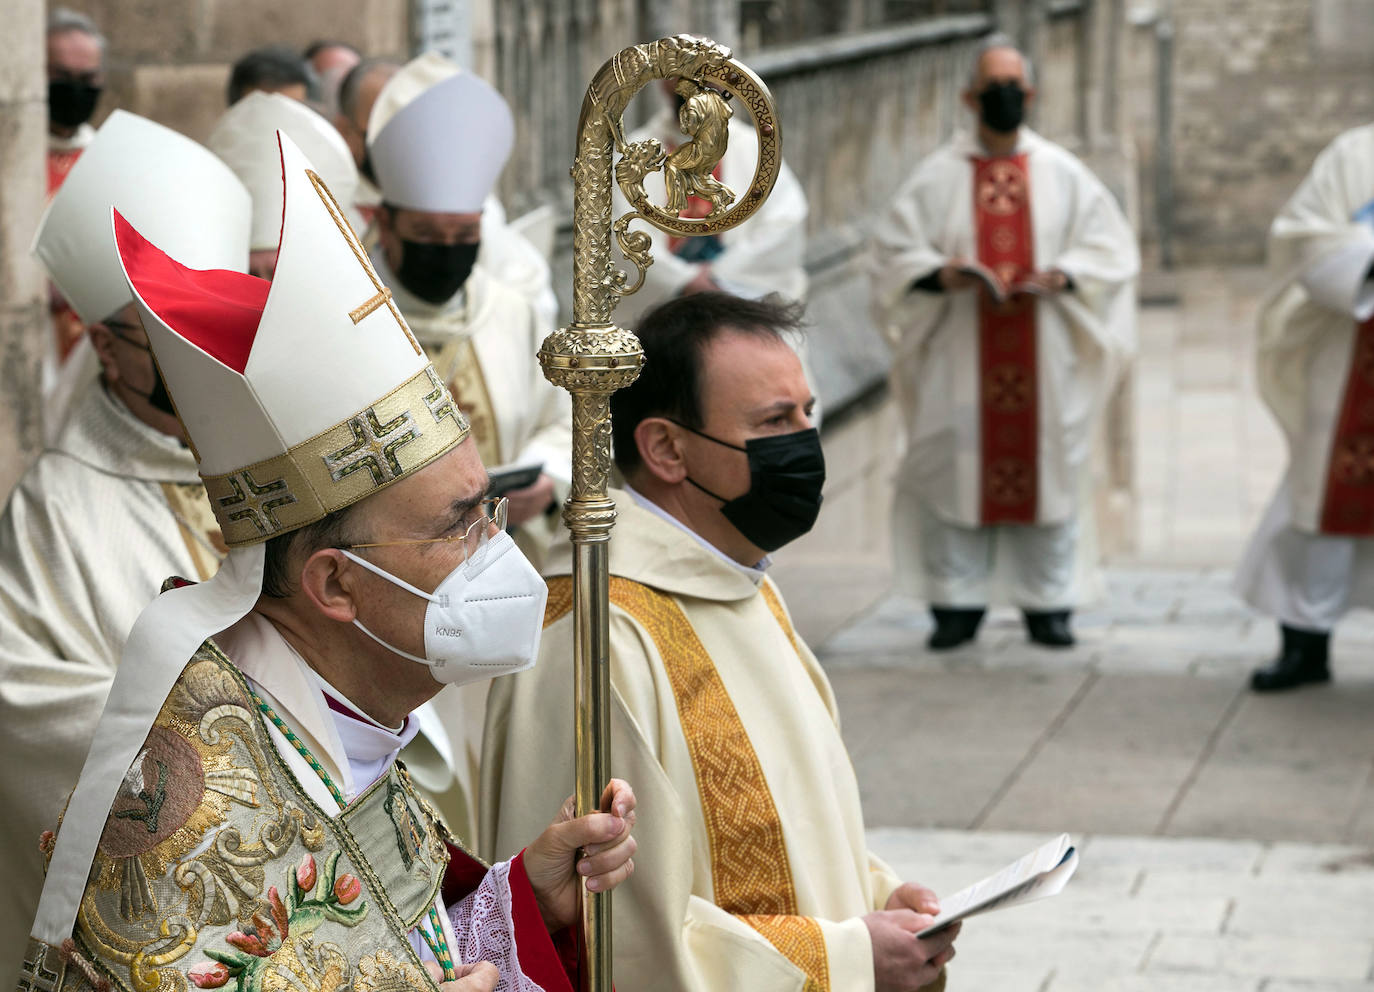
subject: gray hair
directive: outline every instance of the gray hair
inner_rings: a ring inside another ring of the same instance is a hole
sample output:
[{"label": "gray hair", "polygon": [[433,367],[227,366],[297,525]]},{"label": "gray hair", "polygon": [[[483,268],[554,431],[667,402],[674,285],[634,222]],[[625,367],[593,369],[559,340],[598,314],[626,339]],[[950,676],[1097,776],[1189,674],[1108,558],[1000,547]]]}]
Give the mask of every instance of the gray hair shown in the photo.
[{"label": "gray hair", "polygon": [[1031,59],[1019,49],[1016,43],[1008,34],[999,31],[990,34],[981,39],[974,53],[969,73],[968,84],[971,89],[978,83],[978,73],[984,55],[990,51],[1001,49],[1012,49],[1020,55],[1023,63],[1026,86],[1030,87],[1034,85],[1033,69]]},{"label": "gray hair", "polygon": [[103,53],[106,47],[106,39],[100,32],[95,22],[86,14],[64,7],[56,7],[50,12],[46,32],[47,36],[74,31],[84,33],[95,40]]}]

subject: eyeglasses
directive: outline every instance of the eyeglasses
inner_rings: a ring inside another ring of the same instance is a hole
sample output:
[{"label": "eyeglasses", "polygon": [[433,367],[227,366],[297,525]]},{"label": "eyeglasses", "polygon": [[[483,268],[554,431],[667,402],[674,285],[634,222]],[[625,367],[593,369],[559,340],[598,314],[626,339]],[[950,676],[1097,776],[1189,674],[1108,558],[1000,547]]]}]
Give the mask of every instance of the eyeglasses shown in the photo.
[{"label": "eyeglasses", "polygon": [[111,331],[113,336],[121,342],[150,353],[152,348],[147,344],[137,341],[125,335],[124,331],[136,331],[143,330],[142,325],[116,320],[109,319],[98,322]]},{"label": "eyeglasses", "polygon": [[397,546],[439,544],[458,545],[462,547],[465,561],[479,557],[492,536],[505,530],[508,516],[508,500],[505,496],[484,498],[468,512],[478,515],[462,532],[447,536],[422,539],[406,539],[345,545],[339,547],[351,550]]}]

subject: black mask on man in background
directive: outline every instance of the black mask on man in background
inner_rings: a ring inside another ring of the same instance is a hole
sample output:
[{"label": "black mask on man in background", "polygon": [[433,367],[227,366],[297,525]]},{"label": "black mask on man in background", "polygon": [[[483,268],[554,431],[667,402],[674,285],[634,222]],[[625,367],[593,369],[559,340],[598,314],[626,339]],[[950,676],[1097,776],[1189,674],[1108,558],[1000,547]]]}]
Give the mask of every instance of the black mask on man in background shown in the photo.
[{"label": "black mask on man in background", "polygon": [[453,297],[469,278],[481,244],[471,243],[447,245],[416,242],[402,239],[402,259],[396,275],[404,287],[416,297],[432,304],[441,304]]},{"label": "black mask on man in background", "polygon": [[84,81],[68,79],[49,80],[48,89],[49,115],[51,122],[65,128],[74,128],[88,121],[92,115],[103,88]]},{"label": "black mask on man in background", "polygon": [[103,322],[111,331],[118,340],[149,354],[154,377],[153,389],[146,393],[126,383],[130,390],[144,397],[152,407],[166,414],[175,416],[176,412],[159,367],[152,355],[151,346],[125,336],[120,330],[132,326],[112,319]]},{"label": "black mask on man in background", "polygon": [[1018,82],[1002,82],[991,84],[978,94],[980,109],[980,119],[990,130],[1000,133],[1009,133],[1017,131],[1024,119],[1025,92]]}]

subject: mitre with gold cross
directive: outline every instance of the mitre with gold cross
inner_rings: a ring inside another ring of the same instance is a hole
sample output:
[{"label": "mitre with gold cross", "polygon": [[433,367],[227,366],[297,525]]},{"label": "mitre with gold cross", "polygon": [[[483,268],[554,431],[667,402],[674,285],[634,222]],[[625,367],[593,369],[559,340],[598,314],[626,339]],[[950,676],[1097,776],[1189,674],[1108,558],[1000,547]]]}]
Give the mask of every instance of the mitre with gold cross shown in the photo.
[{"label": "mitre with gold cross", "polygon": [[125,272],[171,398],[190,442],[226,542],[233,547],[253,544],[320,519],[419,469],[463,440],[469,427],[379,279],[335,199],[296,146],[279,133],[284,181],[284,205],[276,273],[272,282],[233,271],[190,269],[163,253],[116,213],[116,238]]},{"label": "mitre with gold cross", "polygon": [[262,592],[267,540],[318,520],[416,472],[463,441],[469,427],[374,272],[335,200],[301,151],[278,131],[285,188],[277,269],[272,283],[234,270],[189,268],[161,251],[116,210],[113,214],[114,236],[124,274],[231,552],[212,580],[169,588],[145,609],[129,634],[120,668],[55,844],[32,936],[56,947],[70,936],[96,847],[117,789],[175,681],[201,643],[229,628],[252,610]]}]

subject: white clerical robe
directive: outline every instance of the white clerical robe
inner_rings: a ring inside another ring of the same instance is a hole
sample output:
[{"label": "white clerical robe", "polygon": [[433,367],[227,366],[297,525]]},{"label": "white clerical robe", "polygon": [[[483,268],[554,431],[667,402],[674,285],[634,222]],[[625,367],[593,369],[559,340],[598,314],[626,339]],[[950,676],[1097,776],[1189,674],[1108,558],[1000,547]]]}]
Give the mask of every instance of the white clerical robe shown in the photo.
[{"label": "white clerical robe", "polygon": [[[432,305],[409,294],[390,270],[381,249],[373,249],[372,261],[381,279],[392,289],[397,305],[467,417],[488,470],[505,465],[540,463],[554,482],[554,499],[561,505],[571,481],[571,410],[569,394],[544,378],[536,353],[550,329],[529,299],[476,268],[461,291],[443,305]],[[488,682],[480,682],[453,689],[434,703],[452,740],[462,752],[453,766],[458,788],[442,807],[455,834],[469,842],[476,834],[475,789]],[[566,542],[566,533],[556,512],[522,523],[515,536],[516,543],[537,568],[555,545]]]},{"label": "white clerical robe", "polygon": [[[816,659],[796,635],[777,589],[756,569],[743,569],[679,524],[617,491],[618,520],[610,545],[613,774],[634,783],[641,809],[654,811],[637,822],[636,872],[614,894],[614,971],[618,987],[663,990],[873,989],[872,949],[862,915],[883,907],[899,880],[866,849],[857,783],[840,734],[832,690]],[[572,641],[567,555],[552,567],[551,591],[539,663],[530,671],[493,682],[483,752],[482,847],[490,855],[516,850],[531,827],[546,821],[573,783]]]},{"label": "white clerical robe", "polygon": [[1350,606],[1374,607],[1374,540],[1320,532],[1332,451],[1352,363],[1357,324],[1374,313],[1374,287],[1368,278],[1374,255],[1374,124],[1342,133],[1318,157],[1308,175],[1277,216],[1270,230],[1267,254],[1275,285],[1261,306],[1258,331],[1258,381],[1261,394],[1285,434],[1290,450],[1290,465],[1238,568],[1238,590],[1249,603],[1292,627],[1329,631]]},{"label": "white clerical robe", "polygon": [[[981,529],[981,479],[979,306],[976,292],[926,292],[912,286],[953,260],[978,259],[974,204],[974,159],[988,157],[973,135],[961,134],[926,158],[902,187],[875,232],[872,282],[874,313],[894,347],[892,381],[905,434],[893,528],[908,545],[934,522],[967,531]],[[1089,463],[1097,422],[1135,346],[1134,281],[1140,264],[1134,234],[1108,190],[1084,165],[1065,150],[1023,127],[1014,153],[1027,155],[1035,269],[1063,271],[1073,282],[1072,290],[1036,301],[1037,479],[1035,527],[1062,528],[1081,517],[1077,540],[1061,541],[1062,533],[1016,534],[1030,525],[997,527],[997,543],[1029,539],[1041,549],[1014,556],[1028,560],[1052,546],[1065,545],[1081,556],[1072,581],[1062,582],[1063,568],[1049,570],[1068,602],[1043,605],[1066,606],[1086,595],[1094,577],[1081,552],[1091,547]],[[919,574],[920,555],[905,546],[898,555],[898,585],[919,596],[928,576]],[[994,578],[1035,599],[1035,583],[999,574],[1001,563],[994,563]],[[956,531],[946,545],[957,548],[963,536]],[[984,543],[977,554],[996,553],[996,546]]]},{"label": "white clerical robe", "polygon": [[42,862],[36,849],[39,833],[53,825],[80,772],[129,629],[170,573],[206,579],[216,570],[224,549],[190,451],[178,441],[140,422],[99,383],[92,383],[74,407],[58,439],[21,478],[0,518],[0,754],[0,785],[7,814],[0,821],[0,860],[7,880],[0,901],[0,982],[17,966],[42,885]]},{"label": "white clerical robe", "polygon": [[[805,299],[808,283],[804,262],[808,206],[803,189],[792,170],[784,162],[773,191],[760,209],[742,224],[719,235],[721,253],[709,262],[713,276],[725,291],[749,298],[759,298],[774,292],[789,300]],[[672,249],[669,235],[640,220],[630,229],[650,234],[654,263],[647,271],[643,287],[619,303],[614,318],[632,328],[647,310],[678,295],[699,272],[698,264],[681,258]],[[728,148],[720,163],[720,180],[740,197],[748,189],[757,166],[758,140],[745,111],[736,106],[736,116],[730,119]],[[679,130],[675,113],[666,110],[628,139],[632,142],[652,137],[663,143],[665,150],[689,139]],[[651,202],[665,204],[666,194],[660,172],[645,176],[644,187]],[[618,186],[613,186],[614,214],[617,219],[630,209]]]}]

